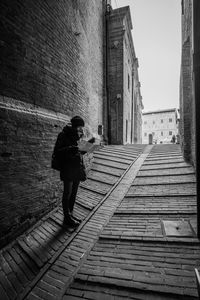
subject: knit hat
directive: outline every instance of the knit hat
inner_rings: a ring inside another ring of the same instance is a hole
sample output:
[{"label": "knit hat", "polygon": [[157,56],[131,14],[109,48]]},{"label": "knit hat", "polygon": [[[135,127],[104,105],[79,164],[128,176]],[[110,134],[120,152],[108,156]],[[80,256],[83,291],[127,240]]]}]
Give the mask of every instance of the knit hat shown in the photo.
[{"label": "knit hat", "polygon": [[83,128],[85,124],[83,119],[82,118],[78,116],[74,116],[71,120],[72,126],[73,127],[83,126]]}]

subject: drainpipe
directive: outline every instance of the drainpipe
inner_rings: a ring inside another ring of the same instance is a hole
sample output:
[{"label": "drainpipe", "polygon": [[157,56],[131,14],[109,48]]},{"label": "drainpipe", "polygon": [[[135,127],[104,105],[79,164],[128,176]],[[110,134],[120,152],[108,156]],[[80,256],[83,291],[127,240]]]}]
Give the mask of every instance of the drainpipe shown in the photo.
[{"label": "drainpipe", "polygon": [[134,123],[134,67],[132,64],[132,89],[131,94],[132,92],[131,99],[132,103],[131,104],[131,144],[135,143],[134,142],[134,129],[133,131]]},{"label": "drainpipe", "polygon": [[106,56],[105,60],[106,60],[105,66],[106,70],[105,69],[106,79],[106,90],[107,108],[107,128],[108,144],[112,143],[111,142],[111,122],[110,107],[110,103],[109,86],[108,71],[109,47],[109,18],[111,11],[111,6],[108,2],[110,1],[106,0],[106,4],[105,21],[105,26],[106,44],[106,51],[105,56]]}]

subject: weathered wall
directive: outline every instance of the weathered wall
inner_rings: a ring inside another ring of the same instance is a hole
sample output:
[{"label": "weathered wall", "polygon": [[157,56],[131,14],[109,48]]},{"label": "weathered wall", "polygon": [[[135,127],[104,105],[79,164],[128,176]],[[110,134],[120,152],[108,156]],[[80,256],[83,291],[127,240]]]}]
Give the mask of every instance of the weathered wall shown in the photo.
[{"label": "weathered wall", "polygon": [[136,113],[135,114],[136,124],[135,129],[136,127],[135,134],[134,143],[141,144],[142,144],[142,114],[143,106],[142,99],[140,95],[139,94],[137,98],[137,102],[135,109]]},{"label": "weathered wall", "polygon": [[182,55],[181,66],[180,89],[180,126],[181,146],[186,160],[194,164],[195,164],[195,110],[195,106],[193,86],[193,40],[192,17],[192,0],[183,0],[182,3]]},{"label": "weathered wall", "polygon": [[123,91],[123,106],[124,104],[123,113],[123,129],[124,127],[123,134],[123,144],[130,143],[132,142],[132,131],[134,131],[133,124],[132,120],[134,116],[133,111],[134,113],[134,108],[133,110],[134,105],[133,90],[134,86],[132,86],[133,84],[133,62],[135,58],[133,46],[131,43],[130,30],[128,23],[125,18],[124,22],[126,25],[126,30],[124,36],[124,49],[123,56],[124,66],[123,70],[124,74]]},{"label": "weathered wall", "polygon": [[95,0],[69,0],[53,1],[41,0],[37,1],[7,0],[2,0],[0,4],[0,22],[1,26],[0,41],[0,124],[1,131],[0,138],[0,166],[1,170],[0,177],[0,196],[1,200],[0,211],[0,226],[3,236],[15,233],[24,224],[28,224],[48,211],[60,201],[61,193],[59,175],[50,168],[51,153],[58,133],[68,120],[75,115],[81,115],[86,121],[86,130],[87,136],[93,135],[100,139],[97,133],[98,124],[102,124],[102,112],[103,102],[102,98],[103,84],[103,30],[102,17],[103,1]]},{"label": "weathered wall", "polygon": [[110,116],[110,144],[123,144],[123,93],[122,95],[123,87],[123,36],[123,32],[119,18],[119,15],[112,11],[112,12],[108,19],[108,80],[108,92],[110,107],[109,106]]},{"label": "weathered wall", "polygon": [[193,55],[194,55],[193,67],[194,73],[194,84],[195,106],[195,113],[196,119],[195,117],[196,127],[196,144],[195,146],[196,150],[196,154],[195,167],[196,171],[197,191],[197,234],[199,239],[200,237],[200,184],[200,158],[198,154],[199,154],[200,150],[200,133],[199,126],[200,104],[200,83],[199,85],[200,79],[200,2],[197,0],[193,0],[193,23],[194,35],[193,33],[194,40],[193,38],[194,51]]},{"label": "weathered wall", "polygon": [[136,57],[134,65],[134,143],[142,144],[142,111],[144,108],[143,104],[142,99],[140,88],[141,85],[139,80],[138,67],[139,67],[138,63],[138,59]]}]

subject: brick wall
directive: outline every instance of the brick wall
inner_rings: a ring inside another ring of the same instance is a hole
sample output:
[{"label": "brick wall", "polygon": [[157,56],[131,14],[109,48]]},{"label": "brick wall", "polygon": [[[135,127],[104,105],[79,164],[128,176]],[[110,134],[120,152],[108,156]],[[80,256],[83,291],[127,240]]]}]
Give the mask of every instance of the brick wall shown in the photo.
[{"label": "brick wall", "polygon": [[102,0],[72,0],[50,1],[42,0],[36,1],[2,0],[0,4],[0,23],[1,27],[0,40],[0,125],[1,129],[0,140],[0,166],[1,170],[0,179],[0,196],[1,200],[0,213],[0,227],[4,238],[20,232],[23,224],[28,225],[57,205],[61,196],[61,186],[58,173],[50,169],[50,160],[53,147],[58,133],[65,124],[75,114],[81,115],[86,121],[86,133],[88,137],[92,135],[100,139],[97,133],[98,124],[102,124],[103,93],[103,26],[102,22],[103,10]]},{"label": "brick wall", "polygon": [[195,131],[196,137],[196,156],[195,167],[196,171],[197,191],[197,228],[198,238],[200,238],[200,184],[200,158],[198,154],[199,154],[200,150],[200,131],[198,130],[199,126],[200,104],[200,84],[199,86],[200,78],[200,2],[197,0],[193,0],[193,18],[194,38],[193,42],[194,48],[194,59],[193,63],[194,77],[194,83],[195,105],[195,112],[196,120],[195,118],[196,126],[196,133]]},{"label": "brick wall", "polygon": [[192,1],[190,0],[184,1],[182,3],[182,55],[181,68],[180,91],[180,126],[181,146],[186,160],[194,164],[195,164],[195,105],[193,87],[193,58],[192,60],[193,52],[193,47],[192,14]]}]

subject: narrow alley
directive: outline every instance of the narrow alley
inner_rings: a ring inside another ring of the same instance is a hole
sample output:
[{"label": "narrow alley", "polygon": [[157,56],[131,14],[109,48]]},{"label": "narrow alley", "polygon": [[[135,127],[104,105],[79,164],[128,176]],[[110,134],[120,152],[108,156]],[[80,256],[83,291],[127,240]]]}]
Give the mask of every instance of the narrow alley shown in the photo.
[{"label": "narrow alley", "polygon": [[27,299],[31,300],[48,299],[64,299],[68,300],[83,299],[116,299],[146,299],[151,300],[164,299],[198,299],[194,268],[200,266],[200,243],[196,236],[196,187],[194,170],[192,166],[184,161],[178,144],[166,144],[164,145],[145,145],[105,146],[94,153],[94,162],[87,181],[80,184],[75,209],[75,215],[83,220],[76,230],[63,228],[63,218],[61,206],[55,209],[12,243],[1,250],[0,292],[1,300]]},{"label": "narrow alley", "polygon": [[200,139],[199,120],[200,108],[200,1],[196,0],[142,0],[62,0],[43,1],[0,0],[0,129],[0,300],[176,300],[197,300],[200,296],[200,166],[199,151]]}]

